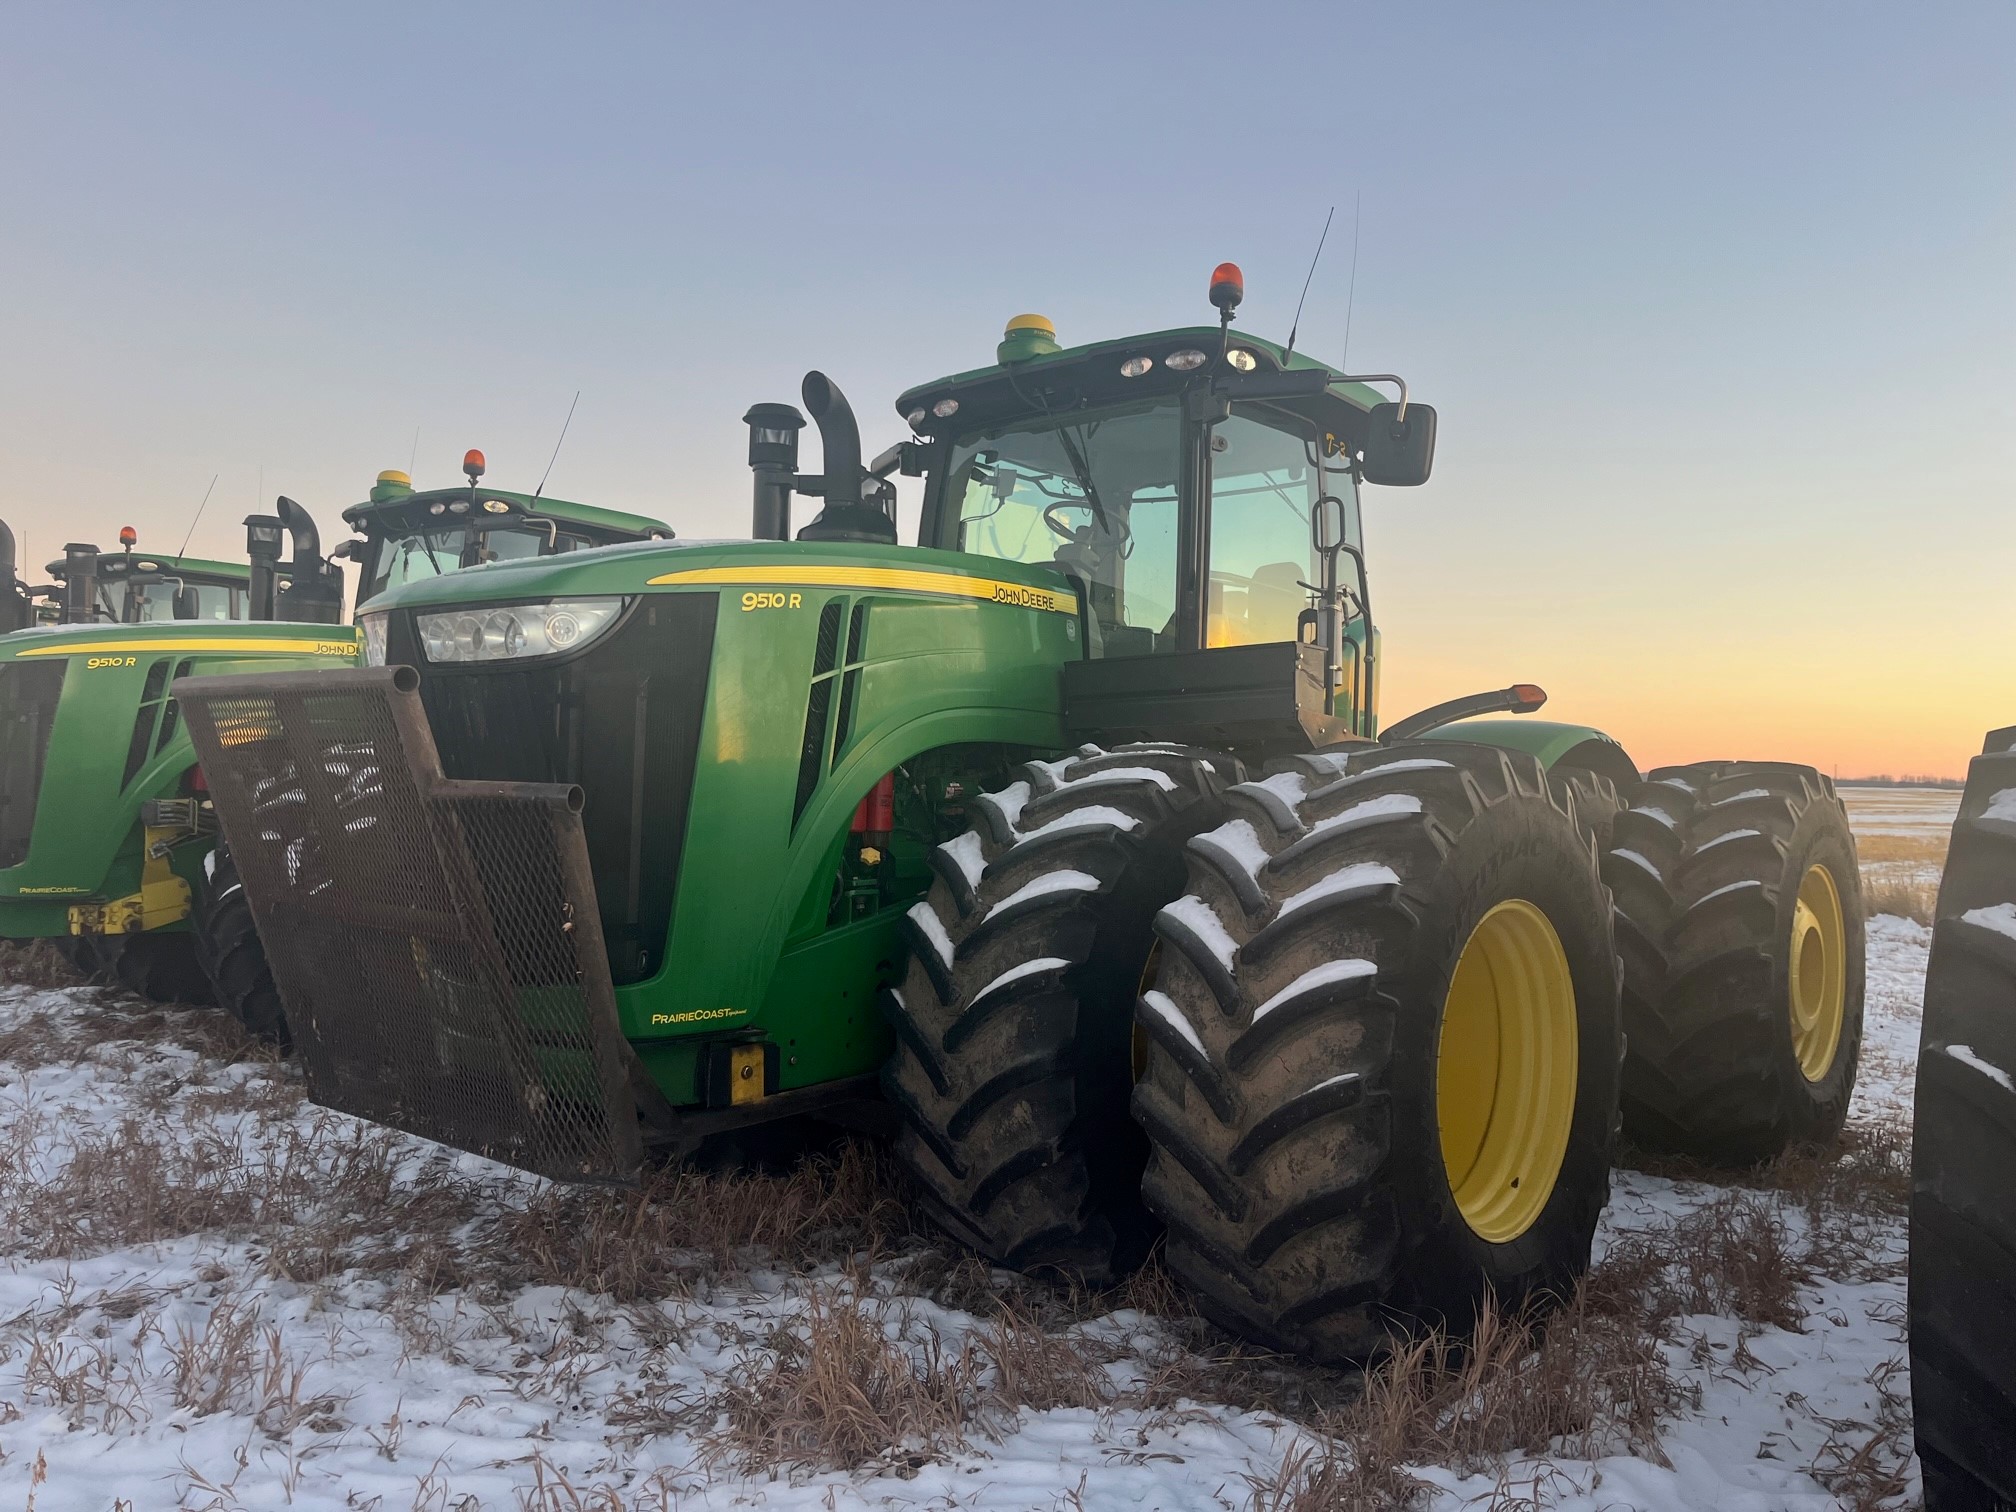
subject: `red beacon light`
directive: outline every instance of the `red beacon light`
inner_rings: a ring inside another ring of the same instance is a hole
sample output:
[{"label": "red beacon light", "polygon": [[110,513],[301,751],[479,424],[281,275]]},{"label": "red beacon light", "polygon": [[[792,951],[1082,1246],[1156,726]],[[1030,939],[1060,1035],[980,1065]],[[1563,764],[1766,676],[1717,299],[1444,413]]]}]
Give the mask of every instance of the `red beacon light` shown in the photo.
[{"label": "red beacon light", "polygon": [[121,546],[129,552],[137,545],[137,531],[133,526],[129,525],[120,528],[118,538]]},{"label": "red beacon light", "polygon": [[472,485],[486,471],[486,460],[482,451],[470,448],[465,454],[463,461],[463,470]]},{"label": "red beacon light", "polygon": [[1228,319],[1243,299],[1244,287],[1243,275],[1236,263],[1224,262],[1216,267],[1211,275],[1209,298],[1212,305],[1220,310],[1224,318]]}]

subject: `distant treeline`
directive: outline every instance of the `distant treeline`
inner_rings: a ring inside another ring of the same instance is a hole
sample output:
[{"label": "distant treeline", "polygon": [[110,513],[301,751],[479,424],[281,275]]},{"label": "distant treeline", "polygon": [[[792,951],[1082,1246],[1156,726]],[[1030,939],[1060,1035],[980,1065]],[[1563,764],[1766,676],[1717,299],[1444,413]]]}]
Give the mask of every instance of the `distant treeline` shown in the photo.
[{"label": "distant treeline", "polygon": [[1906,774],[1899,776],[1883,775],[1837,778],[1837,784],[1843,786],[1864,786],[1910,788],[1947,789],[1956,790],[1966,787],[1963,779],[1943,778],[1927,774]]}]

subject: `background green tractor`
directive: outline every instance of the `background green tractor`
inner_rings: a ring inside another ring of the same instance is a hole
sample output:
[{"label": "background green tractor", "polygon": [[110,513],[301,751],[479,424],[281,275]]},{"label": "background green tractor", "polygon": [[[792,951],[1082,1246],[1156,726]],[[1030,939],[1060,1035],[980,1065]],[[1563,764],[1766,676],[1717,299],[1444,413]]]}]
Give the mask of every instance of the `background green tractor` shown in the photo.
[{"label": "background green tractor", "polygon": [[1926,988],[1914,1114],[1909,1287],[1909,1329],[1915,1428],[1928,1512],[1960,1512],[2016,1506],[2016,1177],[2016,879],[2016,726],[1990,732],[1971,767],[1953,831],[1938,903]]},{"label": "background green tractor", "polygon": [[[300,505],[281,497],[275,515],[247,518],[247,565],[139,553],[130,527],[116,555],[73,544],[40,589],[18,583],[10,558],[0,568],[0,609],[17,632],[0,637],[0,938],[55,940],[75,964],[157,1000],[199,1002],[215,997],[256,1031],[284,1038],[284,1020],[227,852],[215,848],[215,817],[170,684],[177,678],[353,664],[359,639],[343,621],[342,570],[322,555],[314,523]],[[667,526],[641,517],[478,487],[482,456],[470,453],[465,486],[416,494],[404,473],[382,473],[369,499],[343,515],[358,535],[330,554],[360,561],[362,602],[387,584],[489,562],[670,534]],[[36,625],[41,606],[54,606],[58,625]],[[291,538],[291,560],[281,561],[282,538]]]},{"label": "background green tractor", "polygon": [[[1404,1319],[1469,1320],[1488,1288],[1507,1304],[1561,1295],[1586,1266],[1620,1112],[1639,1137],[1715,1159],[1750,1160],[1839,1128],[1860,1042],[1862,918],[1853,841],[1828,781],[1806,767],[1727,762],[1641,774],[1616,743],[1589,727],[1477,716],[1531,713],[1546,695],[1523,683],[1379,727],[1377,649],[1359,517],[1359,486],[1426,481],[1436,418],[1391,375],[1353,376],[1230,329],[1240,279],[1229,264],[1211,282],[1220,322],[1064,349],[1040,317],[1018,317],[990,365],[916,387],[896,401],[913,434],[865,467],[848,403],[818,372],[802,388],[825,452],[820,474],[797,472],[798,410],[770,403],[748,412],[756,536],[517,563],[390,592],[364,615],[371,669],[179,684],[319,1101],[560,1177],[628,1180],[643,1159],[786,1114],[882,1119],[946,1229],[1002,1264],[1103,1282],[1166,1233],[1169,1263],[1228,1326],[1322,1360],[1364,1357]],[[923,480],[919,542],[897,545],[891,482]],[[790,540],[796,494],[824,509]]]}]

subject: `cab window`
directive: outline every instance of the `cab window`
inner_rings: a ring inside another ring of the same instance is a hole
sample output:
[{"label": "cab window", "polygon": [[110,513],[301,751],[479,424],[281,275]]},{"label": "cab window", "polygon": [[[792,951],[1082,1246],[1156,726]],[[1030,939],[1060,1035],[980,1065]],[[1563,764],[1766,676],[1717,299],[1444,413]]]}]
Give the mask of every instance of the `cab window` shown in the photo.
[{"label": "cab window", "polygon": [[1300,612],[1314,601],[1305,585],[1319,582],[1311,524],[1312,508],[1326,490],[1346,501],[1347,539],[1357,538],[1355,494],[1348,471],[1325,471],[1319,440],[1313,428],[1293,416],[1259,406],[1241,407],[1213,428],[1210,457],[1212,498],[1206,644],[1214,647],[1294,640]]},{"label": "cab window", "polygon": [[948,507],[957,508],[954,549],[1008,560],[1053,565],[1086,583],[1096,655],[1141,654],[1170,647],[1176,602],[1177,475],[1181,424],[1175,404],[1161,403],[1066,420],[1030,423],[963,438],[955,445],[947,475]]}]

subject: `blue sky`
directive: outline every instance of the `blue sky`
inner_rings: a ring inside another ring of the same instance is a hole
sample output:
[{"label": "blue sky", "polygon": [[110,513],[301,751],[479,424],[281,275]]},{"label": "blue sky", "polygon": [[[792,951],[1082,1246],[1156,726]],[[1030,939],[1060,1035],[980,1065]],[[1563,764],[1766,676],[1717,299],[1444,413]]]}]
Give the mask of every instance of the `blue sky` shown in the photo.
[{"label": "blue sky", "polygon": [[1437,476],[1424,490],[1369,495],[1366,513],[1388,652],[1387,711],[1515,677],[1549,684],[1558,709],[1616,727],[1644,762],[1733,753],[1956,772],[1982,726],[2016,720],[2016,498],[2016,6],[1964,5],[521,7],[8,7],[0,19],[0,513],[44,550],[134,523],[158,546],[178,542],[211,475],[222,476],[192,547],[236,555],[243,513],[284,490],[326,521],[418,446],[419,482],[450,482],[464,447],[485,447],[500,486],[536,483],[572,394],[583,395],[551,492],[669,516],[685,535],[747,531],[741,412],[820,366],[848,389],[874,450],[899,433],[889,402],[908,383],[987,360],[1006,316],[1041,310],[1071,342],[1205,319],[1204,279],[1222,257],[1247,270],[1246,328],[1283,335],[1326,206],[1340,215],[1303,318],[1303,346],[1334,360],[1344,339],[1353,197],[1363,202],[1351,363],[1405,374],[1443,414]]}]

